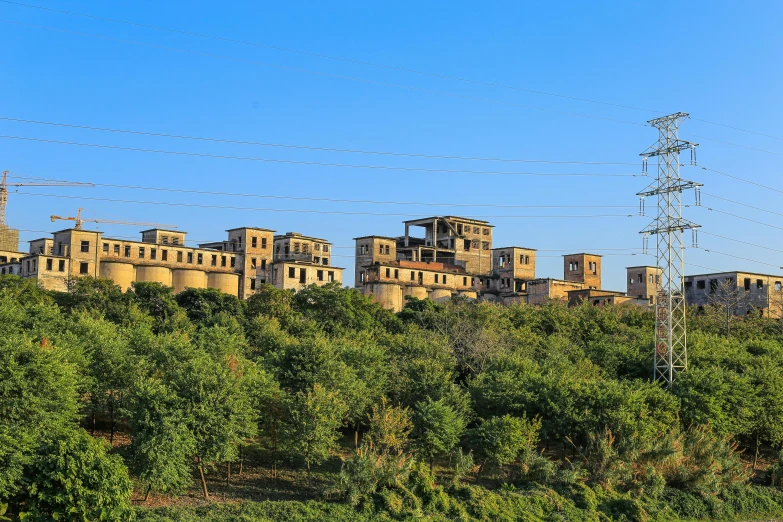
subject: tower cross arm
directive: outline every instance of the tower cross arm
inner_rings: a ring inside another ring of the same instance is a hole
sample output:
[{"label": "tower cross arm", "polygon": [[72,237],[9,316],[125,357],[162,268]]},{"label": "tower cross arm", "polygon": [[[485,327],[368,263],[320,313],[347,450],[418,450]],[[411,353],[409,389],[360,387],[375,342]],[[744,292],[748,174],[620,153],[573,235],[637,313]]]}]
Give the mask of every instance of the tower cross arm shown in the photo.
[{"label": "tower cross arm", "polygon": [[660,226],[658,221],[653,223],[645,229],[639,232],[640,234],[649,235],[653,235],[673,232],[699,228],[702,226],[681,218],[673,220],[666,226]]},{"label": "tower cross arm", "polygon": [[644,152],[640,153],[640,156],[647,158],[681,152],[682,150],[693,149],[695,148],[700,144],[678,139],[662,147],[657,143],[653,145]]},{"label": "tower cross arm", "polygon": [[674,192],[682,192],[683,190],[694,189],[702,186],[704,184],[690,181],[682,180],[681,182],[664,187],[660,187],[653,189],[643,191],[636,194],[637,196],[644,197]]}]

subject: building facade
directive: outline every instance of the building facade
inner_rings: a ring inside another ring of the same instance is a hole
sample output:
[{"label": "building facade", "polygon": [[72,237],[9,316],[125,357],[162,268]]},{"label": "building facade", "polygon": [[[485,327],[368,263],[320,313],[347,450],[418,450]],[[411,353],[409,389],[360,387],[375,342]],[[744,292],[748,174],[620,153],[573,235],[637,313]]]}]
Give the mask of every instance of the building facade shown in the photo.
[{"label": "building facade", "polygon": [[781,318],[783,310],[783,276],[736,271],[685,276],[684,281],[686,303],[690,306],[698,308],[704,308],[713,304],[721,306],[725,303],[731,303],[734,315],[745,315],[756,310],[768,317]]},{"label": "building facade", "polygon": [[[53,233],[51,237],[30,241],[30,252],[12,258],[9,252],[2,252],[0,266],[0,274],[13,273],[28,278],[35,278],[43,288],[64,291],[70,279],[82,276],[110,279],[125,291],[135,282],[157,282],[170,287],[177,293],[189,288],[213,288],[246,300],[262,284],[273,284],[280,288],[298,288],[311,284],[323,285],[333,281],[342,282],[342,268],[331,266],[327,257],[317,256],[307,260],[294,254],[275,256],[279,238],[305,237],[295,233],[275,237],[273,230],[253,227],[243,227],[227,230],[226,241],[201,244],[197,247],[186,246],[186,232],[161,229],[142,230],[140,242],[104,237],[102,232],[72,228]],[[307,238],[314,247],[317,243],[318,252],[329,252],[331,244],[323,239]],[[288,277],[292,269],[299,270],[294,277]],[[306,277],[300,277],[303,269]]]}]

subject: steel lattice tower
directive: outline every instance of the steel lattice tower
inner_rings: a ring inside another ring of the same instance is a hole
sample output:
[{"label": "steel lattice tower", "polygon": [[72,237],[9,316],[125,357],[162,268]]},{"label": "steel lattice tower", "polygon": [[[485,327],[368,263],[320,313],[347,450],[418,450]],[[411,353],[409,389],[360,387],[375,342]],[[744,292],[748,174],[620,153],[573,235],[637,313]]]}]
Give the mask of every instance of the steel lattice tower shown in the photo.
[{"label": "steel lattice tower", "polygon": [[647,123],[659,131],[658,141],[641,154],[643,158],[643,169],[646,173],[648,159],[656,156],[658,160],[657,180],[638,194],[642,199],[642,214],[644,197],[657,195],[657,215],[655,221],[640,233],[644,234],[646,243],[647,236],[654,235],[657,241],[657,265],[661,271],[657,289],[657,300],[655,304],[655,330],[654,379],[665,381],[669,387],[677,374],[687,368],[686,312],[683,287],[684,267],[684,248],[682,236],[684,230],[691,229],[695,239],[696,229],[700,226],[682,218],[682,190],[696,189],[697,203],[700,184],[680,179],[680,151],[691,149],[691,163],[695,164],[695,144],[678,139],[678,126],[688,117],[687,113],[680,112],[651,120]]}]

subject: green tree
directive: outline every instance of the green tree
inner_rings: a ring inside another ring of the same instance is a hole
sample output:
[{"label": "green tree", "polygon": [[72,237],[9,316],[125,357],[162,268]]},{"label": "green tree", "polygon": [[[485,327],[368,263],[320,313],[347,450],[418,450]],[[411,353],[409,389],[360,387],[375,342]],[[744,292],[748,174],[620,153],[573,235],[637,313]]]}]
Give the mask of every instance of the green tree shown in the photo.
[{"label": "green tree", "polygon": [[335,282],[323,286],[311,285],[297,292],[293,298],[293,308],[307,317],[318,321],[319,325],[328,333],[332,334],[342,330],[364,331],[377,329],[381,330],[397,328],[398,320],[394,314],[355,289],[341,287],[339,283]]},{"label": "green tree", "polygon": [[51,344],[46,340],[35,342],[23,336],[14,336],[9,338],[0,338],[0,503],[9,499],[24,487],[23,472],[25,466],[29,465],[42,435],[75,426],[79,407],[77,391],[78,378],[75,367],[68,359],[68,352]]},{"label": "green tree", "polygon": [[428,458],[430,469],[432,469],[435,457],[450,451],[456,446],[465,430],[467,423],[466,419],[443,399],[435,401],[430,399],[417,403],[413,419],[414,426],[413,435],[422,453]]},{"label": "green tree", "polygon": [[338,429],[346,412],[347,408],[336,392],[329,392],[317,382],[311,390],[306,393],[300,391],[295,394],[290,401],[285,430],[284,444],[291,453],[302,457],[306,463],[308,486],[312,487],[311,476],[311,465],[316,465],[325,461],[336,444],[339,437]]},{"label": "green tree", "polygon": [[199,325],[211,325],[217,315],[222,314],[232,317],[244,317],[245,303],[236,297],[212,288],[200,289],[188,288],[175,296],[177,302],[186,312],[190,320]]},{"label": "green tree", "polygon": [[205,477],[205,469],[219,462],[232,462],[237,460],[239,444],[245,439],[255,434],[257,427],[257,413],[253,408],[252,400],[242,382],[244,360],[231,355],[222,361],[216,361],[204,353],[196,353],[192,359],[182,362],[176,367],[171,369],[169,385],[174,388],[182,399],[184,407],[183,418],[188,420],[188,427],[195,442],[195,451],[204,497],[209,498]]},{"label": "green tree", "polygon": [[387,399],[383,397],[380,403],[373,405],[369,420],[369,431],[367,437],[379,454],[401,453],[408,443],[409,436],[413,427],[410,410],[402,407],[396,407],[388,403]]},{"label": "green tree", "polygon": [[178,304],[173,293],[173,289],[158,282],[142,282],[138,281],[132,283],[132,287],[129,293],[130,297],[142,311],[150,315],[155,320],[155,332],[187,331],[190,327],[186,312]]},{"label": "green tree", "polygon": [[541,426],[540,420],[536,419],[529,421],[524,417],[518,418],[507,414],[501,417],[492,417],[471,431],[470,437],[477,452],[483,459],[478,474],[482,473],[487,462],[502,466],[518,461],[522,454],[531,454],[535,451]]},{"label": "green tree", "polygon": [[121,458],[108,452],[109,447],[104,441],[90,437],[84,430],[71,428],[61,432],[40,445],[32,462],[26,470],[27,484],[21,497],[25,512],[19,515],[23,520],[42,521],[126,521],[132,490],[132,484]]},{"label": "green tree", "polygon": [[130,467],[140,481],[147,485],[145,501],[149,498],[150,492],[178,492],[184,490],[192,481],[193,458],[196,453],[195,439],[189,427],[193,425],[193,420],[186,417],[186,408],[181,398],[158,377],[141,377],[130,390],[126,407],[126,413],[131,435],[130,458]]}]

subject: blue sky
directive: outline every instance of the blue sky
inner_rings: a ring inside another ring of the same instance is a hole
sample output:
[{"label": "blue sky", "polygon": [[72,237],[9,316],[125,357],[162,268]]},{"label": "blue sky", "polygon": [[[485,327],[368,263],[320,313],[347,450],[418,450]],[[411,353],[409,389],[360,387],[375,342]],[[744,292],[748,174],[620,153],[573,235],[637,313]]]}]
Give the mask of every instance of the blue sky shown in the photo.
[{"label": "blue sky", "polygon": [[[581,216],[637,214],[637,193],[652,180],[641,177],[561,177],[426,172],[421,169],[556,173],[639,174],[639,154],[656,140],[656,130],[641,125],[648,119],[676,111],[687,111],[695,118],[684,123],[680,137],[699,143],[699,164],[783,191],[779,173],[783,152],[780,94],[783,39],[779,30],[783,3],[761,0],[741,7],[735,2],[403,2],[385,3],[146,1],[31,0],[29,4],[255,43],[246,45],[0,2],[0,66],[0,117],[269,143],[426,154],[594,162],[627,162],[632,165],[580,165],[470,161],[357,154],[207,142],[101,132],[0,120],[0,135],[263,159],[412,168],[405,171],[320,166],[135,152],[0,138],[1,168],[25,175],[103,183],[297,197],[429,203],[443,206],[388,205],[200,195],[112,188],[26,188],[19,191],[38,194],[272,209],[247,210],[150,205],[11,194],[6,221],[23,230],[54,230],[49,214],[71,215],[82,205],[86,216],[177,224],[195,241],[223,239],[225,229],[246,225],[326,237],[339,247],[353,247],[352,237],[371,234],[400,235],[405,216],[446,215],[494,216],[496,246],[517,245],[539,249],[538,276],[562,277],[561,253],[605,249],[604,288],[625,290],[625,266],[655,263],[653,257],[629,254],[642,244],[638,233],[651,219],[643,217],[520,218],[512,216]],[[704,183],[701,208],[685,208],[686,218],[703,225],[698,248],[686,251],[687,273],[738,268],[780,274],[779,253],[746,244],[780,248],[781,216],[741,206],[718,197],[777,212],[782,193],[688,166],[681,176]],[[313,53],[517,87],[510,89],[319,57]],[[333,263],[347,268],[346,281],[352,280],[353,248],[337,248]],[[137,237],[138,227],[102,225],[107,234]],[[478,205],[583,205],[589,208],[496,208]],[[281,210],[308,210],[399,215],[319,214]],[[711,124],[707,121],[759,132],[765,136]],[[41,232],[23,232],[23,241],[42,236]]]}]

